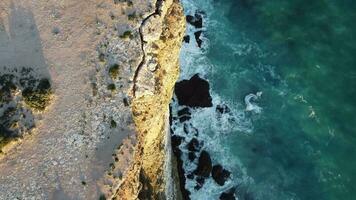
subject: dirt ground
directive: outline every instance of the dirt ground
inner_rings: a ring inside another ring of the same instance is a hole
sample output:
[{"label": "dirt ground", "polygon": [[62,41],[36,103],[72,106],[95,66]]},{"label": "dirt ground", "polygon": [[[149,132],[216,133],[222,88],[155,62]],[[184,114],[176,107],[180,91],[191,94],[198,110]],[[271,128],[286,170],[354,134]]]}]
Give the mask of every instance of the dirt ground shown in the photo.
[{"label": "dirt ground", "polygon": [[[140,40],[135,34],[140,24],[140,19],[152,10],[152,0],[137,0],[132,3],[113,0],[0,0],[0,64],[10,67],[31,66],[50,78],[54,92],[54,99],[48,109],[43,113],[35,113],[36,126],[31,135],[26,136],[0,160],[0,199],[98,199],[100,195],[110,193],[110,187],[116,187],[132,158],[132,147],[135,143],[135,133],[130,109],[127,105],[126,99],[130,90],[133,73],[141,58]],[[123,68],[122,73],[124,77],[117,80],[109,79],[107,67],[113,63],[119,63]],[[98,49],[103,46],[111,49],[104,62],[100,57]],[[132,30],[133,35],[130,40],[121,39],[120,35],[127,29]],[[107,89],[107,84],[115,84],[117,89],[113,92]],[[120,55],[131,59],[121,59]],[[132,19],[133,14],[136,18]]]}]

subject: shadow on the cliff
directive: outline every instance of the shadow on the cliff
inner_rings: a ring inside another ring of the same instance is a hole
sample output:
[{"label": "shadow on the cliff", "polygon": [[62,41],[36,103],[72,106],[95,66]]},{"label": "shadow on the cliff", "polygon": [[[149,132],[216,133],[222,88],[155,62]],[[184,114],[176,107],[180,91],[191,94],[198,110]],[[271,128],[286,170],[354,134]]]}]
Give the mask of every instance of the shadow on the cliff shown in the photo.
[{"label": "shadow on the cliff", "polygon": [[[44,91],[50,91],[51,85],[50,80],[50,76],[47,65],[44,58],[40,36],[33,13],[29,10],[22,7],[11,4],[7,21],[0,18],[0,142],[2,142],[3,138],[20,136],[25,132],[35,126],[33,112],[29,107],[42,110],[48,102],[43,99],[44,95]],[[19,102],[18,96],[21,96],[29,106],[25,107]],[[20,95],[15,91],[22,91]],[[5,24],[8,24],[7,30]]]}]

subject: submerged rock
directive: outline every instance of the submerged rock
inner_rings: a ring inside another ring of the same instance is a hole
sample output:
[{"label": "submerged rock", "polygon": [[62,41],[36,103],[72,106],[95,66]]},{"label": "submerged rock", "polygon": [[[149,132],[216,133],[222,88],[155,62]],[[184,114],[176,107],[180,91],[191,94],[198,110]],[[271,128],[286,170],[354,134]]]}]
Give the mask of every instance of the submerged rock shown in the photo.
[{"label": "submerged rock", "polygon": [[220,164],[213,166],[212,171],[212,176],[216,183],[220,185],[221,186],[223,186],[225,182],[229,177],[231,173],[227,170],[223,168]]},{"label": "submerged rock", "polygon": [[189,80],[183,80],[175,84],[175,93],[178,99],[178,103],[181,105],[184,105],[195,108],[198,107],[212,107],[212,99],[209,92],[210,88],[209,83],[205,80],[201,78],[200,78],[198,74],[196,74]]},{"label": "submerged rock", "polygon": [[207,178],[209,177],[212,170],[212,162],[209,153],[203,150],[200,155],[197,168],[194,172],[197,176],[201,176],[202,177]]}]

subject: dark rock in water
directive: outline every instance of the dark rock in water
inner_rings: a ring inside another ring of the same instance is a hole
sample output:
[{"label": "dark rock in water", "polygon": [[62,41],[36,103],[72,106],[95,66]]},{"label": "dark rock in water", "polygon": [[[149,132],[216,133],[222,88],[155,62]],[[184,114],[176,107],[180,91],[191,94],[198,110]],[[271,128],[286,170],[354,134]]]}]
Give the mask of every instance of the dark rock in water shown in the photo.
[{"label": "dark rock in water", "polygon": [[222,193],[219,198],[221,200],[236,200],[235,193],[235,188],[233,188],[229,189],[229,190]]},{"label": "dark rock in water", "polygon": [[199,149],[199,141],[195,138],[194,138],[188,143],[187,147],[189,151],[195,152],[199,151],[200,147]]},{"label": "dark rock in water", "polygon": [[183,115],[191,115],[190,111],[188,107],[186,107],[178,111],[178,116],[181,117]]},{"label": "dark rock in water", "polygon": [[212,99],[209,92],[210,88],[209,83],[205,80],[201,78],[200,78],[198,74],[196,74],[189,80],[183,80],[175,84],[175,93],[178,99],[178,103],[181,105],[184,105],[195,108],[198,107],[212,107]]},{"label": "dark rock in water", "polygon": [[194,172],[196,175],[207,178],[208,177],[209,177],[212,170],[212,162],[209,153],[205,151],[202,151],[200,157],[199,156],[198,166],[196,170]]},{"label": "dark rock in water", "polygon": [[202,33],[202,31],[198,31],[194,33],[195,39],[197,43],[199,48],[201,48],[202,42],[203,42],[200,38],[200,37]]},{"label": "dark rock in water", "polygon": [[181,154],[181,150],[179,149],[179,145],[182,143],[183,139],[183,137],[175,135],[174,134],[171,138],[171,144],[173,151],[175,154],[180,156]]},{"label": "dark rock in water", "polygon": [[187,15],[186,17],[186,21],[190,24],[194,26],[196,28],[202,28],[203,26],[203,20],[201,14],[197,13],[193,16],[191,15]]},{"label": "dark rock in water", "polygon": [[191,119],[191,116],[187,115],[185,115],[181,117],[180,116],[179,120],[181,123],[187,121]]},{"label": "dark rock in water", "polygon": [[194,179],[194,174],[188,174],[187,177],[189,179]]},{"label": "dark rock in water", "polygon": [[183,41],[186,43],[189,43],[190,41],[190,37],[191,36],[187,35],[183,37]]},{"label": "dark rock in water", "polygon": [[191,162],[195,160],[196,156],[194,152],[189,152],[188,155],[188,157]]},{"label": "dark rock in water", "polygon": [[190,114],[191,115],[190,111],[188,107],[186,107],[178,111],[178,116],[181,123],[185,121],[187,121],[191,119],[191,118]]},{"label": "dark rock in water", "polygon": [[197,185],[193,188],[196,190],[197,190],[201,189],[205,182],[205,179],[202,177],[197,177],[196,179]]},{"label": "dark rock in water", "polygon": [[223,104],[221,105],[217,105],[216,107],[216,111],[221,114],[230,113],[231,110],[230,109],[227,105]]},{"label": "dark rock in water", "polygon": [[213,166],[212,171],[212,176],[213,178],[216,182],[218,184],[221,186],[223,186],[225,182],[229,177],[231,173],[227,170],[223,168],[220,164]]}]

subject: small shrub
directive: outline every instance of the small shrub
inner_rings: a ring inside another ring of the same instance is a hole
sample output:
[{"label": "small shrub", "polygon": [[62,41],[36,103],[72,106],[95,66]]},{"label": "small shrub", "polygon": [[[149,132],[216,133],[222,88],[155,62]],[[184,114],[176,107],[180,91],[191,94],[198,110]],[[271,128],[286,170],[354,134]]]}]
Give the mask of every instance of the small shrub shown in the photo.
[{"label": "small shrub", "polygon": [[133,13],[128,15],[128,20],[131,20],[132,21],[136,19],[136,14],[134,11]]},{"label": "small shrub", "polygon": [[115,64],[111,66],[109,70],[109,73],[112,79],[117,79],[119,72],[119,65],[117,64]]},{"label": "small shrub", "polygon": [[30,88],[30,87],[23,90],[22,95],[26,104],[32,108],[36,110],[43,111],[49,105],[51,98],[52,92],[50,87],[51,87],[50,83],[48,79],[42,79],[36,88]]},{"label": "small shrub", "polygon": [[116,89],[116,88],[115,84],[109,84],[107,87],[108,90],[115,91]]},{"label": "small shrub", "polygon": [[111,128],[116,128],[117,126],[117,122],[116,124],[115,120],[111,119],[111,120],[110,124]]},{"label": "small shrub", "polygon": [[129,31],[125,31],[120,37],[120,38],[124,38],[124,39],[128,38],[132,38],[133,37],[131,31],[127,30]]}]

